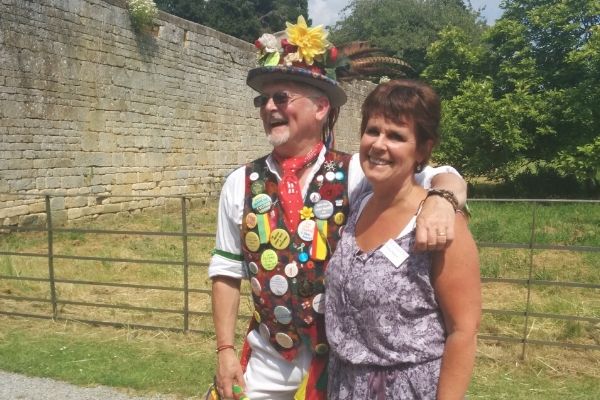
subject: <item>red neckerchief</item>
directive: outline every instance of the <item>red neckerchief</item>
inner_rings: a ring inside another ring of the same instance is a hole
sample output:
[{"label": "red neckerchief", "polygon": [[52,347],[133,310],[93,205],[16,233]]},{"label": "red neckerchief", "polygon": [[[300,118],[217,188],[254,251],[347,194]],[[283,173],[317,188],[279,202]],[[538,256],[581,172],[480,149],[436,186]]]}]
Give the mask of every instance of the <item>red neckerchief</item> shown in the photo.
[{"label": "red neckerchief", "polygon": [[298,177],[297,172],[316,160],[323,147],[323,143],[319,142],[304,156],[283,159],[273,151],[273,156],[282,169],[283,175],[278,185],[278,193],[281,205],[284,212],[284,221],[290,233],[295,233],[300,220],[300,212],[304,203]]}]

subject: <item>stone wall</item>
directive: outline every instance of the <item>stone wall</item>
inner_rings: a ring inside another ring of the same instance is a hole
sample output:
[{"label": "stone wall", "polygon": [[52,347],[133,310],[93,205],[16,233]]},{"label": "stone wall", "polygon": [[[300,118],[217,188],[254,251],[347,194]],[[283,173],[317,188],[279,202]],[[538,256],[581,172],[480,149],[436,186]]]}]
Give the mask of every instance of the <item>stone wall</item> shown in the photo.
[{"label": "stone wall", "polygon": [[[43,194],[53,194],[53,217],[61,221],[156,206],[164,203],[164,198],[156,197],[141,199],[129,196],[149,195],[156,196],[193,195],[205,198],[217,198],[222,180],[232,169],[269,151],[257,111],[252,105],[253,91],[245,85],[246,72],[256,64],[253,45],[213,30],[161,12],[153,29],[142,33],[132,30],[124,0],[0,0],[0,194],[0,225],[24,224],[43,221]],[[350,100],[342,112],[337,129],[337,148],[351,152],[358,147],[359,105],[371,86],[367,83],[345,84]]]}]

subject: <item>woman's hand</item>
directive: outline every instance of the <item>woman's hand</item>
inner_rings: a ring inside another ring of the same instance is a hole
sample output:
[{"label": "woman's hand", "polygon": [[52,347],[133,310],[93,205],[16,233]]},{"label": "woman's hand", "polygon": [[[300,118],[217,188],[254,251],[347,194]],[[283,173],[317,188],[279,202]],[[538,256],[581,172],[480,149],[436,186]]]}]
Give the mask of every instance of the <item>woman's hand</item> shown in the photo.
[{"label": "woman's hand", "polygon": [[440,196],[428,196],[425,200],[421,210],[416,221],[416,241],[414,249],[417,251],[432,251],[445,249],[454,239],[454,233],[455,211],[451,203],[447,200]]}]

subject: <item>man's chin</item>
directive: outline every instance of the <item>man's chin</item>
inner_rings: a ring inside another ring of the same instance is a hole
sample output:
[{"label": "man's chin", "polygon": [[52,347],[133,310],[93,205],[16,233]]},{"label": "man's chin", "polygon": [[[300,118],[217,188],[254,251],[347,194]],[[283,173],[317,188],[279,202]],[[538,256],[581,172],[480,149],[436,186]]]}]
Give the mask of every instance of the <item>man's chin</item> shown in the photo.
[{"label": "man's chin", "polygon": [[280,146],[288,142],[289,138],[289,133],[279,134],[274,134],[272,133],[267,135],[267,138],[270,144],[274,147]]}]

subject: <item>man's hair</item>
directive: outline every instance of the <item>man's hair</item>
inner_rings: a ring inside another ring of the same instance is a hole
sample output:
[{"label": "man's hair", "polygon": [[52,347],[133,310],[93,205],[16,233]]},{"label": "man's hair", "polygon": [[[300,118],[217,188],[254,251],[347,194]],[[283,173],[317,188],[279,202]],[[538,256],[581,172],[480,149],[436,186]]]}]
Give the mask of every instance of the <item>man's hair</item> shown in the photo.
[{"label": "man's hair", "polygon": [[434,145],[439,142],[439,126],[441,115],[441,105],[439,97],[432,87],[422,82],[414,80],[403,79],[390,81],[378,85],[367,97],[362,106],[361,137],[365,130],[370,117],[380,115],[396,123],[402,122],[405,118],[414,121],[417,144],[420,148],[427,140],[432,140]]}]

